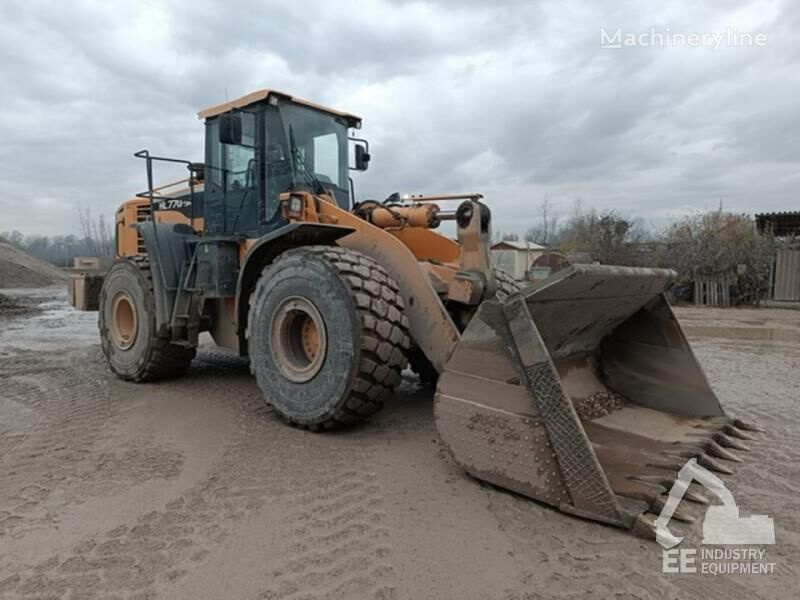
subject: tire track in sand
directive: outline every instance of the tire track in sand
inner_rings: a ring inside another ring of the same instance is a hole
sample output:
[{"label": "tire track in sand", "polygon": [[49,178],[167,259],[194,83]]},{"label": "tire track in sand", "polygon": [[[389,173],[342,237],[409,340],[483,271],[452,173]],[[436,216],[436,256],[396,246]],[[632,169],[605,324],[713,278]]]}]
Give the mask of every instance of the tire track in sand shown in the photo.
[{"label": "tire track in sand", "polygon": [[18,536],[30,529],[50,523],[53,518],[41,509],[56,490],[79,489],[85,478],[80,467],[89,454],[88,446],[103,433],[103,427],[110,416],[108,390],[97,375],[97,367],[75,369],[74,364],[95,359],[94,353],[72,353],[70,358],[54,356],[46,369],[38,368],[32,373],[31,364],[42,364],[42,355],[16,357],[0,370],[3,403],[28,412],[28,421],[20,430],[1,430],[0,441],[4,473],[0,485],[0,537],[8,535]]},{"label": "tire track in sand", "polygon": [[[86,536],[63,551],[33,564],[17,567],[10,573],[0,571],[0,598],[70,598],[103,599],[130,597],[143,598],[170,597],[169,593],[159,593],[161,589],[166,589],[204,561],[212,549],[225,538],[230,525],[241,520],[248,511],[257,510],[270,492],[258,479],[258,474],[241,465],[253,464],[258,446],[252,442],[263,436],[263,410],[250,410],[253,404],[246,401],[237,415],[240,424],[238,435],[222,454],[219,464],[201,481],[184,491],[180,496],[162,504],[155,504],[155,509],[102,532]],[[217,366],[199,365],[200,376],[185,380],[183,389],[187,393],[199,386],[225,403],[239,404],[240,398],[253,392],[244,361],[222,359]]]},{"label": "tire track in sand", "polygon": [[[169,479],[178,476],[183,459],[181,453],[145,440],[130,442],[102,451],[98,450],[100,443],[111,436],[113,427],[125,406],[124,383],[111,378],[99,349],[93,348],[63,355],[37,354],[35,359],[28,357],[26,362],[17,362],[0,371],[2,402],[28,411],[28,422],[8,430],[0,430],[0,445],[4,475],[0,483],[0,534],[18,539],[33,530],[58,527],[61,515],[90,498],[107,496],[153,478]],[[26,371],[31,360],[50,365],[34,375]]]},{"label": "tire track in sand", "polygon": [[332,457],[319,467],[323,472],[314,480],[313,487],[297,488],[288,493],[289,503],[298,507],[290,519],[292,523],[287,535],[292,542],[287,551],[285,562],[272,572],[275,580],[272,586],[258,596],[259,600],[300,599],[372,598],[384,600],[397,596],[396,574],[392,561],[392,549],[389,543],[390,532],[384,524],[384,499],[374,473],[367,468],[369,458],[363,453],[350,450],[340,457]]},{"label": "tire track in sand", "polygon": [[238,425],[221,456],[207,476],[174,499],[112,528],[87,536],[58,553],[0,575],[0,598],[78,597],[90,599],[171,597],[187,575],[200,569],[238,528],[273,499],[294,507],[283,543],[289,545],[284,562],[273,575],[274,586],[262,593],[261,598],[395,598],[394,569],[389,561],[388,532],[383,526],[382,498],[369,464],[369,455],[352,444],[352,437],[322,436],[285,427],[264,404],[241,359],[216,356],[202,356],[195,368],[195,376],[175,383],[182,394],[198,389],[232,405]]}]

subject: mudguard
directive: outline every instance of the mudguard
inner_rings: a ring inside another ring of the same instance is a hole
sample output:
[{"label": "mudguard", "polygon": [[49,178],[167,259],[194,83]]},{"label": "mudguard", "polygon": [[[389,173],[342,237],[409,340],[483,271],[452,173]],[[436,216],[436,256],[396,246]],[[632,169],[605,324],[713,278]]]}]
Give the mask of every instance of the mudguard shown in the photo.
[{"label": "mudguard", "polygon": [[157,330],[160,336],[168,334],[181,272],[183,265],[189,261],[200,238],[192,228],[185,224],[144,222],[132,225],[141,235],[146,246],[152,275],[156,313]]},{"label": "mudguard", "polygon": [[236,314],[237,330],[240,341],[240,351],[244,354],[246,350],[246,341],[244,335],[247,319],[249,294],[264,266],[270,263],[281,253],[292,248],[311,245],[328,245],[353,232],[353,228],[344,226],[309,222],[297,222],[287,224],[260,238],[249,250],[241,263],[236,290]]}]

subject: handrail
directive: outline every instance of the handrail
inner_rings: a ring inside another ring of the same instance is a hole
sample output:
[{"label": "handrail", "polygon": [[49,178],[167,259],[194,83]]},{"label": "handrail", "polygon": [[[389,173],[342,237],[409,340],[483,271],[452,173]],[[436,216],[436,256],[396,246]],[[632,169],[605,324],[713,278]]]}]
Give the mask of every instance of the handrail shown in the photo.
[{"label": "handrail", "polygon": [[[146,167],[147,183],[148,187],[147,192],[141,192],[135,196],[149,199],[153,232],[155,243],[158,248],[158,236],[157,223],[154,202],[156,191],[162,190],[165,186],[157,188],[153,188],[153,161],[174,163],[186,165],[189,172],[188,184],[189,182],[191,211],[190,218],[194,222],[194,212],[195,208],[194,197],[194,180],[192,176],[194,173],[193,163],[187,160],[156,156],[152,156],[147,148],[134,153],[134,157],[141,158],[146,161]],[[157,268],[163,289],[173,289],[167,283],[163,269],[159,263]]]}]

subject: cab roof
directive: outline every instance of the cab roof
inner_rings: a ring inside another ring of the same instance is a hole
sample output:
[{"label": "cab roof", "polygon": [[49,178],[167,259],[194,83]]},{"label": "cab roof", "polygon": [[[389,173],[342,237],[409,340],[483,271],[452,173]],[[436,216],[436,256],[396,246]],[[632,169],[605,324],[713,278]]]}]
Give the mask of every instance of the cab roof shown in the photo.
[{"label": "cab roof", "polygon": [[355,126],[361,122],[361,118],[355,115],[323,106],[289,94],[274,90],[266,89],[262,89],[250,93],[234,100],[213,106],[202,110],[198,112],[198,118],[204,119],[208,119],[230,111],[237,108],[242,108],[266,100],[271,96],[303,105],[322,111],[330,113],[347,119],[351,126]]}]

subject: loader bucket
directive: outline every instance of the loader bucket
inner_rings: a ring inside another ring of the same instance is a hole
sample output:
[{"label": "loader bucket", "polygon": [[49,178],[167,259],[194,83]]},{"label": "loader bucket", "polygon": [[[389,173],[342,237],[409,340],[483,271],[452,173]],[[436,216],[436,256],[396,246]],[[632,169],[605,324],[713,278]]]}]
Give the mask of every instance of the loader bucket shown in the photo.
[{"label": "loader bucket", "polygon": [[[474,477],[552,505],[566,512],[654,536],[654,521],[679,470],[692,456],[707,469],[727,474],[738,457],[730,449],[748,449],[740,440],[752,438],[748,426],[725,416],[664,295],[676,273],[662,269],[575,265],[503,301],[484,301],[469,324],[440,376],[435,399],[435,419],[438,432],[456,462]],[[709,500],[697,489],[689,488],[684,498],[707,504]],[[691,520],[690,514],[680,508],[673,513],[674,518]]]}]

